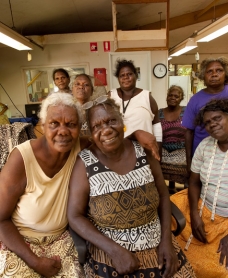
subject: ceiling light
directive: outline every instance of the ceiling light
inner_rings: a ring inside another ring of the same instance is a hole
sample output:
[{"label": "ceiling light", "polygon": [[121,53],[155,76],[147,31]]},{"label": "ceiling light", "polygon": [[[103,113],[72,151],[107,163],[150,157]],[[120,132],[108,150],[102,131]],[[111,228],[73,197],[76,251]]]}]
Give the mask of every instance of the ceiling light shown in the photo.
[{"label": "ceiling light", "polygon": [[194,39],[195,38],[188,38],[188,39],[184,41],[172,48],[171,49],[169,53],[170,56],[178,56],[191,50],[197,47],[198,46]]},{"label": "ceiling light", "polygon": [[207,42],[212,40],[228,32],[228,14],[227,14],[209,25],[198,32],[196,37],[195,38],[196,41],[199,42]]},{"label": "ceiling light", "polygon": [[28,51],[27,56],[27,60],[30,61],[32,60],[32,53],[31,55],[30,51]]},{"label": "ceiling light", "polygon": [[31,44],[29,40],[15,31],[5,25],[1,23],[0,24],[0,43],[4,44],[18,50],[32,50],[33,45]]}]

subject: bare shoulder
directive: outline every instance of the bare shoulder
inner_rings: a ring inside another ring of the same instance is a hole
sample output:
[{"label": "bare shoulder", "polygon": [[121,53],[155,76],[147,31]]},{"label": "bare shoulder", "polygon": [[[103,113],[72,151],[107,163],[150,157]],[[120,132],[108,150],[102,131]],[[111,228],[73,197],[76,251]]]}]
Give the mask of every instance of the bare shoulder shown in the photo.
[{"label": "bare shoulder", "polygon": [[6,188],[10,191],[12,188],[14,193],[22,194],[24,191],[26,184],[26,176],[24,162],[22,156],[20,152],[16,147],[11,153],[5,165],[2,170],[1,174],[0,175],[0,187],[2,188]]}]

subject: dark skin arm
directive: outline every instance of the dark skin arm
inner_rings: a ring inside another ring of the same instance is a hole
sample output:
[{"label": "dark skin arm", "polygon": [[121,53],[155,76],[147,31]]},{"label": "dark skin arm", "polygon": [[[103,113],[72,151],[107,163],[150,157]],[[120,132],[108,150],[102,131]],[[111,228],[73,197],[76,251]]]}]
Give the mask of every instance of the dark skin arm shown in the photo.
[{"label": "dark skin arm", "polygon": [[127,137],[131,140],[135,140],[139,142],[142,147],[150,151],[155,158],[155,159],[160,160],[159,149],[158,144],[154,135],[148,132],[142,130],[138,130],[129,136]]},{"label": "dark skin arm", "polygon": [[18,231],[18,230],[12,221],[11,216],[15,209],[17,205],[19,198],[24,194],[26,183],[26,178],[23,160],[20,152],[16,149],[14,149],[11,154],[1,173],[0,178],[0,194],[1,198],[0,207],[0,237],[2,242],[13,252],[23,260],[24,260],[27,265],[38,273],[46,277],[50,277],[57,274],[61,267],[60,257],[56,256],[49,258],[44,257],[40,258],[36,256],[25,242],[23,238]]},{"label": "dark skin arm", "polygon": [[191,168],[192,154],[193,140],[194,134],[194,130],[188,129],[186,129],[185,134],[185,143],[186,157],[187,167],[187,171],[190,177],[191,170],[189,169]]},{"label": "dark skin arm", "polygon": [[69,223],[72,229],[77,232],[80,236],[89,241],[108,254],[112,261],[113,265],[116,269],[119,274],[131,273],[139,268],[140,264],[136,256],[132,253],[99,232],[94,226],[86,217],[87,208],[89,200],[89,192],[90,190],[85,168],[84,164],[78,156],[72,172],[70,183],[70,188],[68,206],[68,215]]},{"label": "dark skin arm", "polygon": [[200,196],[201,189],[202,185],[200,179],[200,174],[198,173],[191,172],[189,183],[188,195],[190,208],[190,213],[192,232],[193,236],[200,241],[204,243],[207,243],[206,235],[204,227],[204,224],[201,217],[199,215],[198,207],[198,203]]},{"label": "dark skin arm", "polygon": [[[158,106],[155,100],[152,96],[150,92],[149,94],[149,97],[151,110],[154,115],[154,120],[153,118],[152,125],[153,125],[160,122],[158,110]],[[162,157],[162,142],[157,142],[160,157]]]},{"label": "dark skin arm", "polygon": [[151,152],[146,151],[148,161],[152,170],[152,173],[154,177],[156,187],[158,191],[160,200],[158,210],[158,212],[161,224],[161,241],[158,248],[158,256],[159,268],[161,269],[165,263],[165,269],[164,273],[162,277],[164,278],[173,276],[177,271],[179,266],[177,256],[175,252],[174,248],[172,244],[171,231],[171,208],[169,194],[168,189],[166,185],[164,180],[159,162],[149,153]]},{"label": "dark skin arm", "polygon": [[223,265],[225,259],[225,266],[228,271],[228,235],[227,235],[221,239],[219,245],[217,252],[221,252],[219,261],[220,265]]}]

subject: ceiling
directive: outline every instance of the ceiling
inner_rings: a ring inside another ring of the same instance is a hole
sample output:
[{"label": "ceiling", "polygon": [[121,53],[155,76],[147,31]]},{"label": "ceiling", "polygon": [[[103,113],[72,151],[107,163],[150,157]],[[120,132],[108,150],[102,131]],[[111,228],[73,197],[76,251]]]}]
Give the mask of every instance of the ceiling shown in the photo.
[{"label": "ceiling", "polygon": [[[1,0],[0,21],[11,28],[15,28],[17,32],[25,36],[55,34],[108,31],[112,31],[112,0],[60,0]],[[217,18],[228,13],[228,0],[170,0],[170,18],[169,49],[192,35],[195,31],[203,28]],[[121,30],[144,29],[159,28],[164,25],[164,20],[166,20],[166,3],[152,3],[148,4],[117,4],[117,29]],[[228,41],[228,35],[224,35],[219,44]],[[204,46],[200,46],[202,51],[206,51],[204,43]],[[218,49],[218,42],[214,48]],[[198,14],[202,11],[202,15]],[[211,8],[207,10],[211,5]]]}]

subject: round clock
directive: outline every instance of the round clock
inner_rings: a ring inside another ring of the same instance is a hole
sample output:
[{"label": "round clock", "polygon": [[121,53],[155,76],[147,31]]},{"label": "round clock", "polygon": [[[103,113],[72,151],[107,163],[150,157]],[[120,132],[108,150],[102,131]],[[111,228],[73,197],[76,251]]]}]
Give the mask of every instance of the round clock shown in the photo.
[{"label": "round clock", "polygon": [[155,76],[155,77],[159,78],[163,78],[167,73],[167,69],[166,65],[165,65],[161,63],[157,64],[156,64],[153,69],[153,73]]}]

